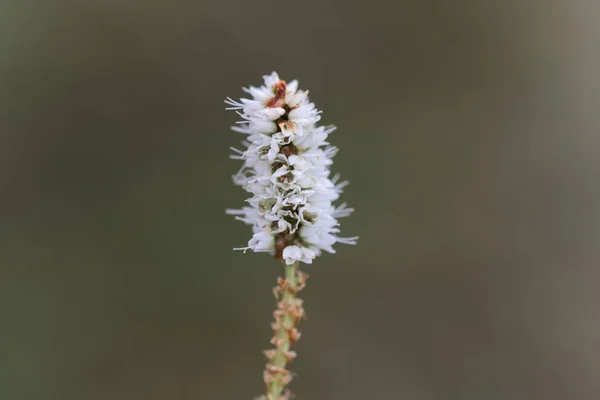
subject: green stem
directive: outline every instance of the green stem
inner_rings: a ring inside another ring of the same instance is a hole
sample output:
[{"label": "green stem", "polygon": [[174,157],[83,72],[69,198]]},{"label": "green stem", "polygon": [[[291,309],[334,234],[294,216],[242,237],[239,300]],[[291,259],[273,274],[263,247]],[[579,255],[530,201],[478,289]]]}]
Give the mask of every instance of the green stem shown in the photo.
[{"label": "green stem", "polygon": [[274,314],[275,321],[273,325],[274,336],[271,342],[276,348],[272,350],[267,350],[265,354],[269,360],[265,370],[265,382],[267,386],[267,400],[279,400],[288,399],[289,391],[284,391],[291,378],[291,373],[286,369],[286,365],[295,357],[295,352],[290,351],[290,346],[300,337],[296,327],[297,323],[305,315],[302,306],[302,301],[296,297],[297,292],[303,288],[307,276],[299,271],[299,262],[292,265],[285,265],[285,279],[279,278],[278,285],[274,290],[277,295],[278,307]]},{"label": "green stem", "polygon": [[[293,328],[295,324],[294,318],[288,313],[284,313],[282,320],[282,325],[276,333],[277,337],[282,343],[282,345],[277,347],[277,352],[273,362],[276,367],[285,368],[287,362],[286,355],[290,348],[289,330]],[[296,270],[298,267],[298,263],[291,265],[285,265],[285,278],[290,289],[295,289],[296,285]],[[274,400],[278,400],[285,386],[281,378],[274,380],[271,386],[269,395],[271,395]],[[286,305],[292,305],[295,298],[295,292],[291,290],[285,290],[282,295],[282,299]]]}]

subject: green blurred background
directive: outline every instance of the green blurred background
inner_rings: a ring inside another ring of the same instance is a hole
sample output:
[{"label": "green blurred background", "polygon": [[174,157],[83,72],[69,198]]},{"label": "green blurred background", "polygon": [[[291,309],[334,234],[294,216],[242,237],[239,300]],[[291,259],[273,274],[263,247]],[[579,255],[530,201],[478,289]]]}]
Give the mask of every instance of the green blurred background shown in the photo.
[{"label": "green blurred background", "polygon": [[599,192],[599,137],[600,3],[589,1],[359,0],[252,1],[0,0],[0,400],[126,400],[251,399],[263,392],[261,350],[268,347],[274,299],[270,291],[281,268],[267,256],[231,251],[249,240],[251,230],[223,213],[225,208],[241,206],[246,195],[229,180],[239,163],[228,159],[229,146],[237,146],[242,136],[228,130],[236,115],[224,111],[224,97],[241,97],[241,86],[261,84],[260,76],[275,70],[287,80],[297,78],[323,113],[323,122],[340,128],[329,139],[341,149],[333,169],[352,182],[342,197],[358,211],[342,222],[342,234],[361,237],[358,247],[338,246],[338,254],[323,256],[305,270],[312,276],[303,294],[307,313],[293,368],[298,374],[291,387],[299,399],[524,400],[599,399],[600,393]]}]

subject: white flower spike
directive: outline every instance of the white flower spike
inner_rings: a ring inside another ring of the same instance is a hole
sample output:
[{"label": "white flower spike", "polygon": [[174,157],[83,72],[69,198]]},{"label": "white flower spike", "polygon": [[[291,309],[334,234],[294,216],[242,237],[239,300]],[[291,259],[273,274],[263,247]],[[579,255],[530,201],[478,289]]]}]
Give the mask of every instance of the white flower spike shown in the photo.
[{"label": "white flower spike", "polygon": [[328,135],[336,129],[332,126],[324,127],[315,125],[320,119],[320,113],[308,99],[308,91],[299,91],[297,81],[287,83],[279,78],[277,72],[263,77],[264,86],[243,88],[253,99],[242,99],[238,102],[227,97],[228,110],[234,110],[244,119],[231,129],[246,135],[244,142],[245,150],[232,149],[235,153],[230,158],[243,160],[244,166],[233,177],[234,182],[253,195],[247,201],[249,205],[239,210],[227,210],[227,213],[252,226],[254,234],[247,246],[236,250],[252,250],[256,252],[268,252],[276,258],[290,265],[300,261],[309,263],[323,251],[334,253],[333,245],[337,242],[355,245],[358,237],[342,238],[337,235],[339,231],[337,218],[348,216],[354,210],[343,204],[335,208],[331,203],[338,199],[346,182],[337,183],[338,177],[329,178],[332,158],[339,150],[326,142]]}]

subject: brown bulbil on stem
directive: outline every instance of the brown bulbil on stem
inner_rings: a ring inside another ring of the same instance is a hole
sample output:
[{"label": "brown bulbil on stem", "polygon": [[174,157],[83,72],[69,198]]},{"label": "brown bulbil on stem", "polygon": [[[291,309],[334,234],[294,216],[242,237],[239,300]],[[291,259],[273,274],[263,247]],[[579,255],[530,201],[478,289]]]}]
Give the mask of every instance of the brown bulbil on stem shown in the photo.
[{"label": "brown bulbil on stem", "polygon": [[298,322],[305,317],[302,300],[295,296],[305,285],[308,275],[298,270],[298,263],[285,266],[286,272],[285,278],[278,278],[277,285],[273,289],[278,299],[277,309],[274,313],[275,322],[271,324],[275,334],[270,341],[276,348],[263,351],[268,361],[263,374],[268,394],[262,398],[269,400],[285,400],[290,398],[291,393],[284,388],[292,379],[292,374],[286,367],[296,356],[296,352],[290,350],[290,345],[300,339],[300,333],[297,329]]}]

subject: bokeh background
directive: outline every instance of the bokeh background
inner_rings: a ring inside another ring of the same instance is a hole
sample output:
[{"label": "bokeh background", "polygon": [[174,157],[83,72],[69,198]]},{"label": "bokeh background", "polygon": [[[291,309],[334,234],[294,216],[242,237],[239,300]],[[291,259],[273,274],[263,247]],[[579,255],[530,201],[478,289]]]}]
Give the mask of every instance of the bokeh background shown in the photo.
[{"label": "bokeh background", "polygon": [[261,350],[268,347],[274,300],[270,291],[281,268],[266,256],[231,251],[249,240],[249,228],[225,215],[224,208],[241,206],[246,194],[230,183],[239,163],[228,159],[229,147],[237,145],[242,136],[228,130],[236,115],[224,112],[224,97],[241,97],[241,86],[261,84],[261,75],[277,70],[287,80],[297,78],[323,113],[323,122],[339,126],[330,141],[341,148],[333,168],[352,182],[342,197],[358,210],[342,222],[343,234],[361,236],[358,247],[338,246],[338,255],[324,256],[304,269],[312,276],[303,295],[308,316],[293,367],[298,376],[291,385],[298,399],[523,400],[600,399],[599,189],[600,3],[591,1],[357,0],[254,1],[2,0],[0,12],[0,400],[126,400],[250,399],[263,393]]}]

